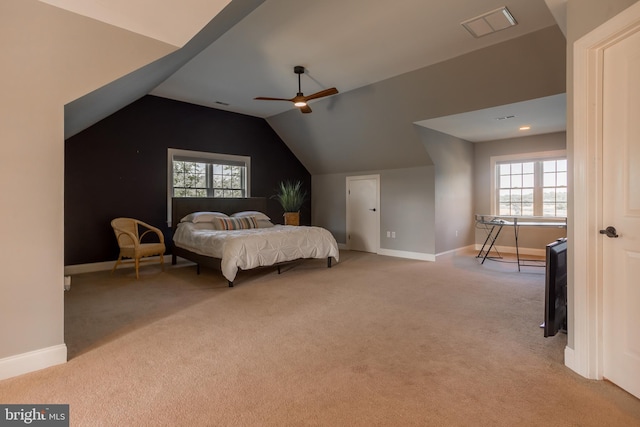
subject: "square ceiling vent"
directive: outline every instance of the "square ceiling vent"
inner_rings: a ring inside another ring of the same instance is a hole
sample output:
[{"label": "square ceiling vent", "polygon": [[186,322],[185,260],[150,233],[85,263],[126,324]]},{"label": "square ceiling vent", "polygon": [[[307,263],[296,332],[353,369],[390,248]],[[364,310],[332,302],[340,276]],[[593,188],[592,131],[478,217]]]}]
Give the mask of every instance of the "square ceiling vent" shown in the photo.
[{"label": "square ceiling vent", "polygon": [[502,7],[486,13],[474,18],[465,21],[461,23],[473,36],[477,38],[517,25],[517,22],[510,12],[506,7]]}]

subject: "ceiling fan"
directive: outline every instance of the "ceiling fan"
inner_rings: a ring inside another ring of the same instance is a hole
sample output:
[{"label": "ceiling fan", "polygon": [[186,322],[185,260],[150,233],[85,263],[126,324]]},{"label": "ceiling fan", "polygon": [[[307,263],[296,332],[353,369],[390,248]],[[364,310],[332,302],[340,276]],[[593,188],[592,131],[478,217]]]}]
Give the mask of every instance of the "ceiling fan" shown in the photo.
[{"label": "ceiling fan", "polygon": [[293,102],[295,106],[299,108],[302,113],[311,113],[312,111],[308,104],[308,101],[336,94],[339,92],[335,87],[323,90],[307,96],[304,95],[301,90],[300,75],[305,72],[305,68],[302,66],[295,66],[294,71],[298,76],[298,92],[296,96],[290,99],[267,97],[257,97],[253,99],[258,100],[283,101]]}]

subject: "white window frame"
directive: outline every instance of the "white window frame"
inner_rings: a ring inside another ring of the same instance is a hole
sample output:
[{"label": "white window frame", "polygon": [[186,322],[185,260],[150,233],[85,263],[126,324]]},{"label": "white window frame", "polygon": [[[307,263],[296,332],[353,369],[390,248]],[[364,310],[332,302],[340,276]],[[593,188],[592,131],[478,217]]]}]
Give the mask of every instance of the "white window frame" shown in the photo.
[{"label": "white window frame", "polygon": [[173,193],[173,162],[175,157],[185,157],[196,161],[200,160],[204,162],[212,163],[217,161],[221,163],[230,162],[240,164],[244,164],[245,170],[245,197],[251,197],[250,184],[251,158],[248,156],[223,154],[219,153],[197,151],[180,149],[168,148],[167,155],[167,224],[171,228],[171,209]]},{"label": "white window frame", "polygon": [[[567,154],[566,150],[551,150],[553,151],[548,151],[529,153],[512,154],[508,155],[494,156],[490,157],[491,194],[491,215],[497,215],[497,195],[498,191],[497,172],[497,165],[501,163],[518,162],[552,160],[562,158],[567,159]],[[550,216],[546,218],[560,218]],[[569,170],[567,174],[569,176]]]}]

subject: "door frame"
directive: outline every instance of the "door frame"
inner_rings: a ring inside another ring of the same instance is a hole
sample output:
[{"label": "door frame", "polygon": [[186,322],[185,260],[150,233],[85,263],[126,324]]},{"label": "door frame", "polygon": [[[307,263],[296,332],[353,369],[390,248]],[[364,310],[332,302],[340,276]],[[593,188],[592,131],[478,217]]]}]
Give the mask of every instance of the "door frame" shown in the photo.
[{"label": "door frame", "polygon": [[565,365],[586,378],[603,379],[603,238],[598,231],[602,229],[603,201],[602,179],[603,175],[602,155],[603,149],[602,129],[603,125],[602,114],[602,74],[604,49],[640,30],[640,3],[639,1],[576,41],[574,45],[573,72],[573,129],[568,128],[568,141],[574,148],[569,150],[569,160],[572,165],[573,204],[570,208],[570,216],[573,220],[568,229],[569,244],[569,340],[565,352]]},{"label": "door frame", "polygon": [[380,249],[380,174],[374,174],[372,175],[346,176],[346,183],[345,195],[346,205],[346,245],[348,250],[351,250],[349,235],[350,231],[349,227],[351,216],[349,199],[350,181],[375,179],[376,183],[376,214],[375,216],[376,220],[375,249],[375,253],[379,253]]}]

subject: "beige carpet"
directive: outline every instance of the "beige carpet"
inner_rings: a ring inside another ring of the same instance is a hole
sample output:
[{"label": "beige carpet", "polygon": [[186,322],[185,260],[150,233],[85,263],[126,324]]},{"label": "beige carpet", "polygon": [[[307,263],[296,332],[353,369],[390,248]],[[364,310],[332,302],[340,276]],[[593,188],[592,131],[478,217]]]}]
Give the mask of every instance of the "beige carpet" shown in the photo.
[{"label": "beige carpet", "polygon": [[198,277],[194,266],[178,265],[162,273],[157,265],[144,266],[137,282],[131,269],[74,276],[71,291],[66,293],[65,335],[70,357],[69,363],[0,382],[0,403],[69,403],[72,426],[472,426],[640,426],[640,401],[607,382],[585,380],[562,364],[566,334],[545,339],[539,325],[543,317],[544,269],[529,267],[518,273],[515,265],[488,261],[480,266],[472,253],[439,259],[436,263],[406,260],[355,252],[341,252],[342,262],[327,270],[324,260],[298,262],[279,275],[270,269],[241,273],[231,289],[219,273],[204,269]]}]

